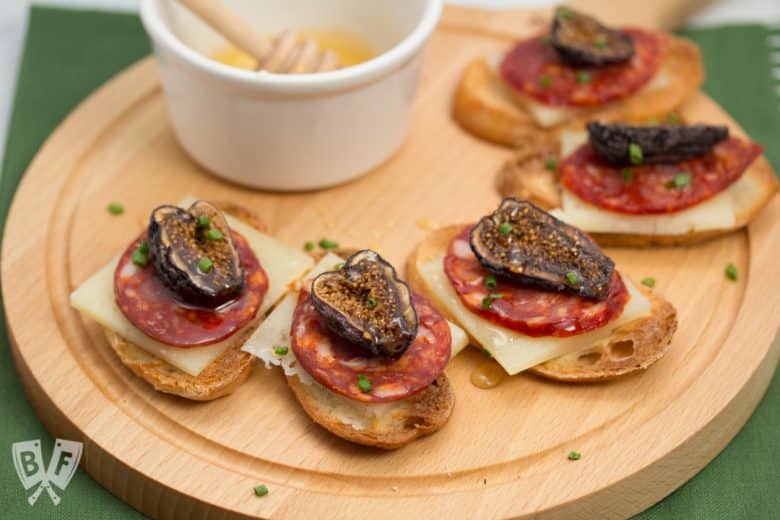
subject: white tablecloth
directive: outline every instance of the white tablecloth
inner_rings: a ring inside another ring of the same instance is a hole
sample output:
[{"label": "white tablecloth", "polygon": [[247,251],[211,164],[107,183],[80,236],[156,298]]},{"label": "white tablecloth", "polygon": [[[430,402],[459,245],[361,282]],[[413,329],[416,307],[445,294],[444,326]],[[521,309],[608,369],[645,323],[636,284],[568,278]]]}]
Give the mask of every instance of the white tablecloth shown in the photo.
[{"label": "white tablecloth", "polygon": [[[131,11],[137,9],[137,0],[0,0],[0,68],[3,72],[0,76],[0,164],[2,160],[8,119],[18,68],[22,42],[26,25],[26,15],[28,7],[31,3],[61,6],[84,7]],[[717,0],[695,17],[691,23],[695,25],[714,25],[732,22],[780,23],[780,0]],[[542,5],[557,3],[553,0],[447,0],[453,3],[486,7],[504,7]]]}]

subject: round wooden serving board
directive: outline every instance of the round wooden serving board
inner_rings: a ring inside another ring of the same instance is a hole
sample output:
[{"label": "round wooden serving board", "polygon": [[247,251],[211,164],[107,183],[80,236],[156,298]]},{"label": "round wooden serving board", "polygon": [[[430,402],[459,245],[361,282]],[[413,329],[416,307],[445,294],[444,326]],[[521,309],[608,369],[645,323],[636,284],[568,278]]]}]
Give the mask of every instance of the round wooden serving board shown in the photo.
[{"label": "round wooden serving board", "polygon": [[[202,405],[157,393],[119,364],[94,323],[82,319],[68,304],[69,293],[124,248],[143,226],[152,207],[191,195],[208,199],[233,199],[263,216],[275,237],[295,246],[327,236],[345,245],[375,247],[399,267],[431,224],[472,221],[498,204],[493,175],[509,152],[476,140],[459,129],[449,117],[452,90],[464,65],[474,56],[506,47],[510,38],[528,31],[539,18],[509,14],[473,16],[451,9],[431,42],[412,131],[399,155],[358,182],[311,194],[274,194],[255,192],[222,182],[195,165],[180,149],[172,134],[154,64],[146,59],[112,81],[79,107],[47,142],[26,174],[13,203],[4,239],[2,271],[3,292],[16,363],[28,394],[45,425],[55,435],[85,442],[82,466],[112,493],[152,517],[215,517],[239,515],[286,518],[357,517],[509,517],[541,513],[550,518],[621,518],[650,506],[691,477],[725,446],[751,414],[774,372],[780,349],[771,343],[780,323],[777,267],[780,201],[777,197],[748,230],[693,248],[608,251],[634,280],[654,275],[658,291],[678,307],[680,326],[668,355],[646,373],[607,384],[563,385],[520,374],[492,391],[472,387],[468,375],[483,357],[473,348],[453,360],[448,370],[458,396],[453,416],[444,430],[391,453],[349,445],[314,425],[299,407],[279,372],[259,368],[234,395]],[[683,111],[692,120],[734,123],[711,101],[700,94]],[[725,279],[724,267],[735,262],[741,276],[736,284]],[[119,217],[107,214],[106,204],[121,200],[127,211]],[[253,488],[262,482],[271,489],[268,497],[254,497]],[[571,449],[583,453],[580,461],[566,460]]]}]

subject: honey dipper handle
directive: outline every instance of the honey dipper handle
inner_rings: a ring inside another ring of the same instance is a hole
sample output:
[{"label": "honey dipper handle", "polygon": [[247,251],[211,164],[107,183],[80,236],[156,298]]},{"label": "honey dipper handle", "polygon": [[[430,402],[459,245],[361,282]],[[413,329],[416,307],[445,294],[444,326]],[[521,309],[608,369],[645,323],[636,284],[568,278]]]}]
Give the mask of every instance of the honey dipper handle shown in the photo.
[{"label": "honey dipper handle", "polygon": [[219,0],[178,0],[178,2],[187,8],[213,29],[234,45],[254,58],[261,64],[266,58],[271,50],[271,44],[255,31],[253,27],[249,24],[238,14]]}]

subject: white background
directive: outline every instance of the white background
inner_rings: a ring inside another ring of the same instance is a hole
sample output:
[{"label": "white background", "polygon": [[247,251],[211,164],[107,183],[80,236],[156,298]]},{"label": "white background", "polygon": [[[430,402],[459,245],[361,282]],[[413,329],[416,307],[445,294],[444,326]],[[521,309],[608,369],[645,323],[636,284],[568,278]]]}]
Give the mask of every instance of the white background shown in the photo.
[{"label": "white background", "polygon": [[[50,5],[97,8],[130,11],[136,10],[138,0],[0,0],[0,78],[0,163],[2,159],[8,120],[18,68],[21,46],[25,31],[28,6],[33,3]],[[780,22],[780,0],[716,0],[690,22],[695,25],[712,25],[731,22],[752,22],[775,23]],[[505,7],[539,5],[558,3],[553,0],[447,0],[454,3],[486,7]]]}]

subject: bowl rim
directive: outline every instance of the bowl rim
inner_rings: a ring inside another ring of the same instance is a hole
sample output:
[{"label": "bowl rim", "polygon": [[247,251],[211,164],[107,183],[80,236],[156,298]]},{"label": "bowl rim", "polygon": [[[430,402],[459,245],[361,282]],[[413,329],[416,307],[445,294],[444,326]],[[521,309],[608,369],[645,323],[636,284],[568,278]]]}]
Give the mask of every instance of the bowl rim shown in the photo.
[{"label": "bowl rim", "polygon": [[443,0],[427,0],[421,17],[414,29],[399,42],[383,53],[363,63],[337,70],[323,73],[290,75],[251,71],[234,67],[217,62],[206,57],[186,45],[177,37],[163,20],[160,11],[160,2],[169,0],[141,0],[140,5],[141,20],[148,34],[156,45],[161,45],[178,56],[192,67],[204,73],[242,87],[276,93],[307,94],[336,91],[374,81],[401,66],[414,56],[422,47],[435,29],[441,16]]}]

